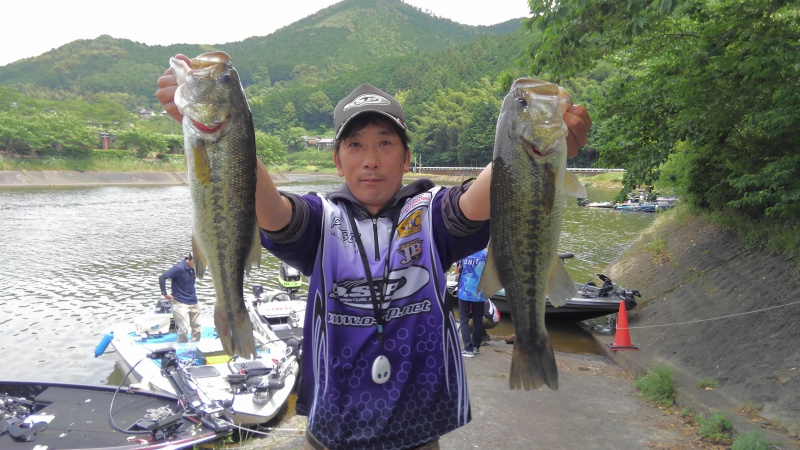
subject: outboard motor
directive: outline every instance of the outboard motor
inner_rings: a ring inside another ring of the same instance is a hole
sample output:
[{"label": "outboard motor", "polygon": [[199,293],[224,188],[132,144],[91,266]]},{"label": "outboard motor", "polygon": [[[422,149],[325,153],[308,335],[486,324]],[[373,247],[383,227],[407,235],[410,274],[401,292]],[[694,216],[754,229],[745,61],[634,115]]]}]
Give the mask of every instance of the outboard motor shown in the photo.
[{"label": "outboard motor", "polygon": [[605,297],[609,295],[609,293],[613,291],[614,285],[610,278],[602,274],[598,274],[598,276],[603,282],[603,284],[599,290],[598,295]]},{"label": "outboard motor", "polygon": [[301,275],[299,270],[283,262],[281,262],[279,274],[279,281],[283,288],[291,295],[296,294],[301,285]]},{"label": "outboard motor", "polygon": [[626,289],[624,292],[624,298],[626,310],[631,310],[637,306],[637,302],[634,297],[641,297],[639,290],[630,290]]}]

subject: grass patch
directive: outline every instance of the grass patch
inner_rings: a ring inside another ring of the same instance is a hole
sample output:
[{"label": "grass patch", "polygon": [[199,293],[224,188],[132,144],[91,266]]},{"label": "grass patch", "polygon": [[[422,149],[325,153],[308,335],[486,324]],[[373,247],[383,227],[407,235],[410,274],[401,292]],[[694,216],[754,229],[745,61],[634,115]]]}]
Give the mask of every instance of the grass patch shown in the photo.
[{"label": "grass patch", "polygon": [[285,165],[286,170],[292,171],[317,172],[335,171],[335,166],[331,152],[327,151],[308,150],[306,151],[288,153]]},{"label": "grass patch", "polygon": [[667,249],[667,241],[659,236],[657,232],[653,236],[651,241],[643,245],[643,249],[654,254],[654,256],[660,259],[660,257],[666,253]]},{"label": "grass patch", "polygon": [[650,236],[644,239],[649,239],[649,241],[644,241],[642,247],[643,251],[647,252],[652,254],[653,264],[660,265],[665,263],[671,259],[668,250],[668,243],[666,239],[662,237],[659,229],[659,225],[655,225],[652,232],[647,235]]},{"label": "grass patch", "polygon": [[774,447],[766,442],[766,434],[761,430],[752,430],[747,433],[737,436],[732,445],[730,450],[766,450],[774,448]]},{"label": "grass patch", "polygon": [[608,172],[595,175],[577,175],[578,179],[586,186],[591,186],[605,188],[622,188],[622,182],[624,173],[618,172]]},{"label": "grass patch", "polygon": [[717,444],[730,444],[730,431],[733,429],[730,421],[724,413],[716,412],[706,417],[701,415],[696,417],[697,422],[700,424],[700,434],[702,438]]},{"label": "grass patch", "polygon": [[97,157],[81,158],[45,157],[32,157],[14,158],[0,157],[0,170],[13,171],[68,171],[91,172],[136,172],[185,171],[184,155],[164,155],[163,159],[139,159],[132,155],[128,157],[117,157],[99,153]]},{"label": "grass patch", "polygon": [[674,373],[672,368],[664,365],[660,365],[651,370],[644,376],[635,381],[635,386],[641,393],[645,399],[661,406],[671,406],[674,402]]},{"label": "grass patch", "polygon": [[782,256],[794,263],[796,267],[800,270],[800,222],[797,218],[785,220],[764,219],[756,220],[731,210],[716,212],[701,212],[709,221],[726,229],[735,231],[748,249],[765,249],[774,254]]},{"label": "grass patch", "polygon": [[711,390],[719,386],[719,382],[717,379],[713,378],[702,378],[697,381],[697,386],[702,389]]}]

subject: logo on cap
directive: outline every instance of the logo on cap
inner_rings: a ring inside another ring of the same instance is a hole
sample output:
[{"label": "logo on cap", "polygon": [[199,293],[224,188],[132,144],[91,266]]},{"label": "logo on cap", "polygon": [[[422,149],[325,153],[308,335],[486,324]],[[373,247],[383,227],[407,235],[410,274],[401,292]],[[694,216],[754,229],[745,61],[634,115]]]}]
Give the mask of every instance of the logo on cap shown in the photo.
[{"label": "logo on cap", "polygon": [[343,111],[346,111],[351,108],[366,106],[387,105],[391,105],[390,101],[386,98],[380,95],[376,94],[361,94],[352,101],[343,107]]}]

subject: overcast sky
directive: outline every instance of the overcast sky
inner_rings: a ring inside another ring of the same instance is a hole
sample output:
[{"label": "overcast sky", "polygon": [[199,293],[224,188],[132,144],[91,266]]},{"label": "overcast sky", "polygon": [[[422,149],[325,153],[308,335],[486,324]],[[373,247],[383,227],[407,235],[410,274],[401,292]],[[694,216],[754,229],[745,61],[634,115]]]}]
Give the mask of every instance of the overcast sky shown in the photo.
[{"label": "overcast sky", "polygon": [[[0,16],[0,66],[25,58],[36,56],[78,39],[93,39],[104,34],[152,45],[166,45],[178,43],[205,44],[220,44],[239,41],[252,36],[265,36],[341,0],[186,0],[177,2],[165,0],[13,0],[4,2]],[[471,25],[490,25],[530,15],[527,0],[402,0],[406,3],[459,23]]]}]

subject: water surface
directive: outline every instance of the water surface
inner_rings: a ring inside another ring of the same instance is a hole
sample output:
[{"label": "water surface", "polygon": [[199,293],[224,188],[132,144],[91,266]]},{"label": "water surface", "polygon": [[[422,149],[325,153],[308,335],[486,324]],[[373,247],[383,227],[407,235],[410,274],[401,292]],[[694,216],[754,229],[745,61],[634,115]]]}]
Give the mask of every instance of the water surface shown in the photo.
[{"label": "water surface", "polygon": [[[120,187],[111,186],[86,188],[33,188],[0,190],[0,291],[4,311],[0,316],[0,353],[7,362],[0,366],[0,379],[106,384],[114,372],[115,354],[93,358],[93,349],[114,322],[126,321],[152,307],[161,297],[157,278],[191,250],[190,194],[187,186],[164,186]],[[583,209],[570,202],[565,219],[561,250],[575,253],[576,258],[566,264],[574,279],[582,280],[611,263],[640,232],[652,222],[654,214]],[[278,260],[264,251],[260,269],[254,270],[245,282],[245,296],[250,299],[251,287],[257,284],[277,289]],[[285,190],[298,193],[329,192],[338,186],[339,178],[304,177],[301,181],[282,186]],[[209,277],[196,283],[204,314],[212,312],[215,296]],[[616,192],[589,188],[591,201],[610,199]]]}]

